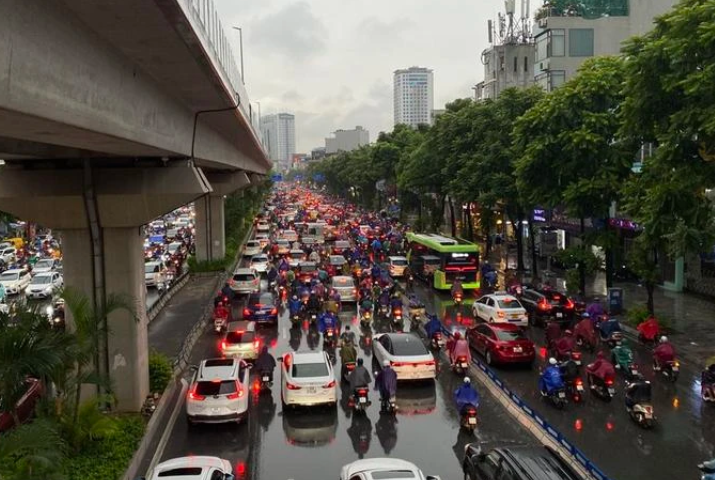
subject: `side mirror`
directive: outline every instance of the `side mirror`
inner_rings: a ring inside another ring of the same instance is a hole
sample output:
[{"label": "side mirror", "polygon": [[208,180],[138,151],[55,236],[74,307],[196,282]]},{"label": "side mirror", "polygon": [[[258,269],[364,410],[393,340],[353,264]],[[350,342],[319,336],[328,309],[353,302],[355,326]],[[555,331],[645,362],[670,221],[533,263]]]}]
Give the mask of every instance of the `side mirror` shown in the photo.
[{"label": "side mirror", "polygon": [[426,478],[426,480],[440,480],[442,479],[438,476],[434,475],[427,475]]}]

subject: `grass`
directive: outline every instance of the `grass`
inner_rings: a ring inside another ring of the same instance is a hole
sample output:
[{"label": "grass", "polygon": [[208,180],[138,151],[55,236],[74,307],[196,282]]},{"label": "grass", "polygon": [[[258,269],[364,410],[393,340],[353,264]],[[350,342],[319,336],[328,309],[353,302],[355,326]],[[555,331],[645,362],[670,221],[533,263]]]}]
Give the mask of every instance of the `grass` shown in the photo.
[{"label": "grass", "polygon": [[83,448],[81,452],[65,458],[59,465],[59,469],[67,480],[85,480],[90,479],[117,480],[121,478],[126,470],[144,434],[145,422],[139,414],[117,415],[118,431],[115,435],[91,442],[87,448]]}]

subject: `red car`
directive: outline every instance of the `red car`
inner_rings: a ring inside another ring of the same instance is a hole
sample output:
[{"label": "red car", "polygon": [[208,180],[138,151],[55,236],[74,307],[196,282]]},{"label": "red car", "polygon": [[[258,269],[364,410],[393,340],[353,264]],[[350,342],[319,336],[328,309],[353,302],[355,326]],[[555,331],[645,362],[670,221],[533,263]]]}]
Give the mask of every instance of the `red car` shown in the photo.
[{"label": "red car", "polygon": [[468,334],[470,346],[479,353],[484,356],[487,364],[521,363],[530,364],[535,360],[535,347],[533,342],[525,336],[523,332],[518,326],[504,323],[494,323],[492,324],[480,324],[468,330]]},{"label": "red car", "polygon": [[[33,415],[36,404],[44,393],[44,389],[42,384],[39,380],[32,378],[28,378],[25,382],[27,386],[26,392],[17,403],[17,413],[20,421],[25,422]],[[7,406],[0,404],[0,408],[4,409],[0,413],[0,433],[10,430],[14,426],[14,419],[9,411],[3,411]]]}]

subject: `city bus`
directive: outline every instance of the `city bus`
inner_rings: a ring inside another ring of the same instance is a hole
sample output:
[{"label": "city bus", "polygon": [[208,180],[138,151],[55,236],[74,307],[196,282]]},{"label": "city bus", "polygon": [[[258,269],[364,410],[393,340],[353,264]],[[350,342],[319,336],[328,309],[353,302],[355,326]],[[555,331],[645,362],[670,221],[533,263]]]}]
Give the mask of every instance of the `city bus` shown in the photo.
[{"label": "city bus", "polygon": [[[477,244],[460,239],[452,238],[436,234],[415,233],[407,232],[407,239],[409,243],[408,252],[408,260],[411,268],[417,277],[421,276],[437,290],[450,290],[455,279],[460,280],[464,289],[479,289],[478,273],[479,253]],[[422,261],[426,258],[434,260],[427,271],[426,267],[428,262]]]}]

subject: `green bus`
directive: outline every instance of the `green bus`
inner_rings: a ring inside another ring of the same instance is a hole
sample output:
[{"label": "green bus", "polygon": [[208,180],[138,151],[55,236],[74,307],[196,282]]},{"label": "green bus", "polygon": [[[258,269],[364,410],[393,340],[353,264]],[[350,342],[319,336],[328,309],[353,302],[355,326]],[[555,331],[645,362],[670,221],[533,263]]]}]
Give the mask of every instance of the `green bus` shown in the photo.
[{"label": "green bus", "polygon": [[436,234],[415,233],[407,232],[407,239],[409,244],[407,257],[410,267],[416,276],[423,278],[437,290],[450,290],[455,279],[460,280],[464,289],[478,289],[480,285],[478,278],[479,252],[477,245],[462,239],[457,239]]}]

